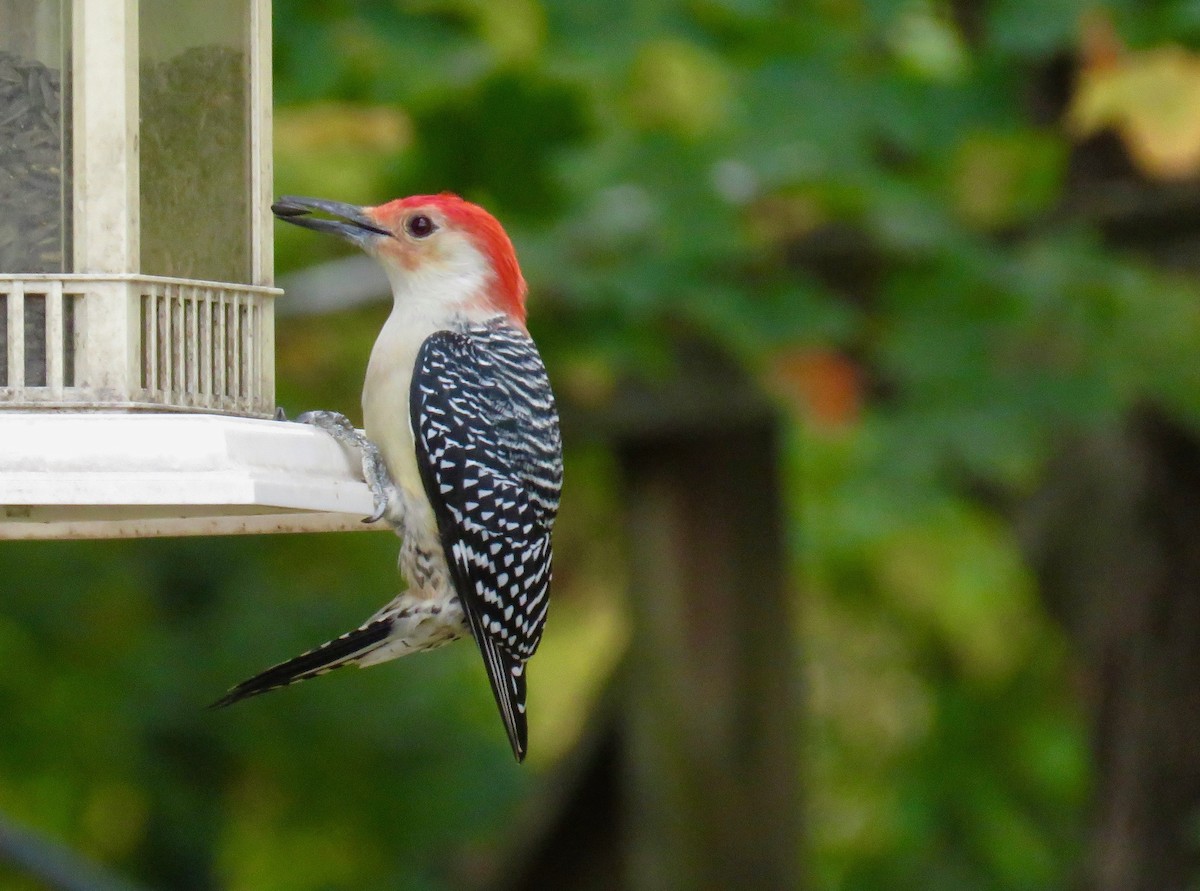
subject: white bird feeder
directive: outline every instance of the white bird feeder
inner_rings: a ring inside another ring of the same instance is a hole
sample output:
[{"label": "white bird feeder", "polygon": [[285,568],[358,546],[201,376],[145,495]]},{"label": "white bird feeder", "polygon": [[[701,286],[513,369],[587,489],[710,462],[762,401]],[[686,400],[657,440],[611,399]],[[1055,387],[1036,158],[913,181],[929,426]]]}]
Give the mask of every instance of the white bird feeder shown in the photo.
[{"label": "white bird feeder", "polygon": [[274,421],[273,288],[271,140],[270,0],[0,0],[0,538],[93,537],[351,529],[373,506],[354,457],[317,429]]}]

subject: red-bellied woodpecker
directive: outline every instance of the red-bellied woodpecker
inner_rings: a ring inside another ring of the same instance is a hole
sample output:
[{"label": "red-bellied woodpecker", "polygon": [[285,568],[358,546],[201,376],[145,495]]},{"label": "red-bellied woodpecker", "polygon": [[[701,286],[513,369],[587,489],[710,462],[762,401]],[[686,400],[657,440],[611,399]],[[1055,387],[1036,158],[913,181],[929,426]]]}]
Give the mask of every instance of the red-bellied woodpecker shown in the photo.
[{"label": "red-bellied woodpecker", "polygon": [[563,468],[558,418],[544,364],[525,326],[525,285],[511,242],[499,223],[487,211],[452,194],[407,197],[374,208],[285,196],[272,207],[279,219],[346,238],[380,260],[395,295],[393,308],[371,352],[362,398],[365,438],[341,414],[311,411],[300,418],[362,448],[364,471],[376,499],[375,519],[386,518],[403,538],[399,562],[409,586],[358,629],[239,684],[215,705],[224,705],[349,664],[365,666],[438,646],[469,633],[478,645],[516,758],[523,759],[527,745],[525,664],[537,648],[546,618],[551,578],[551,533],[559,502]]}]

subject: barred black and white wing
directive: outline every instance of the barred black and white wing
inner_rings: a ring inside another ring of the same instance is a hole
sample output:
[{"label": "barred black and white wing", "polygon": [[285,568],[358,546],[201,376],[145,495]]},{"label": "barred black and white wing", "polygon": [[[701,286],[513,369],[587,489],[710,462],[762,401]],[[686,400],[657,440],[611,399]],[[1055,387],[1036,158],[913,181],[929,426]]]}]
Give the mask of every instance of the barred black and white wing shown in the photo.
[{"label": "barred black and white wing", "polygon": [[557,413],[544,365],[532,339],[522,330],[499,320],[458,331],[439,331],[424,341],[418,355],[410,392],[410,412],[418,464],[426,493],[432,505],[450,572],[486,667],[517,760],[523,759],[527,745],[525,663],[536,651],[546,619],[551,579],[551,531],[558,507],[562,478],[561,445]]}]

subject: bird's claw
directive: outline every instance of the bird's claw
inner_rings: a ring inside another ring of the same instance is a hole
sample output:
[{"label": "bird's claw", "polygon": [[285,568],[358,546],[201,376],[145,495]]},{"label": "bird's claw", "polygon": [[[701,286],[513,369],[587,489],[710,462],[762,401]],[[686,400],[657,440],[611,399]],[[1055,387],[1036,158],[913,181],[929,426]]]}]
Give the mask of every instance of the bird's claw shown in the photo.
[{"label": "bird's claw", "polygon": [[326,431],[340,441],[361,447],[361,443],[366,439],[346,416],[340,413],[326,410],[315,410],[304,412],[296,418],[294,422],[310,425]]},{"label": "bird's claw", "polygon": [[322,410],[306,411],[296,418],[296,422],[314,426],[327,432],[341,443],[354,446],[360,450],[363,476],[373,496],[374,512],[362,521],[368,525],[389,517],[396,488],[378,447],[355,427],[349,419],[337,412]]},{"label": "bird's claw", "polygon": [[377,445],[363,437],[361,446],[362,454],[362,467],[364,478],[372,494],[374,501],[374,512],[368,517],[362,521],[367,524],[376,522],[388,516],[391,512],[392,497],[396,492],[396,488]]}]

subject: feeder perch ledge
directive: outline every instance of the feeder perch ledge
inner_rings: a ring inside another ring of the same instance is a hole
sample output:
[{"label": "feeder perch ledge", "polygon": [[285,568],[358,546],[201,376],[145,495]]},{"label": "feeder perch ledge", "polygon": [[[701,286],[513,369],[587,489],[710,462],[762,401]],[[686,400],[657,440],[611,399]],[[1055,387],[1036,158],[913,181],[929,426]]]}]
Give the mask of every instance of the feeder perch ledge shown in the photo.
[{"label": "feeder perch ledge", "polygon": [[292,422],[203,414],[6,411],[0,415],[0,539],[62,539],[356,530],[387,527],[361,523],[374,507],[357,452],[341,445],[322,430]]}]

